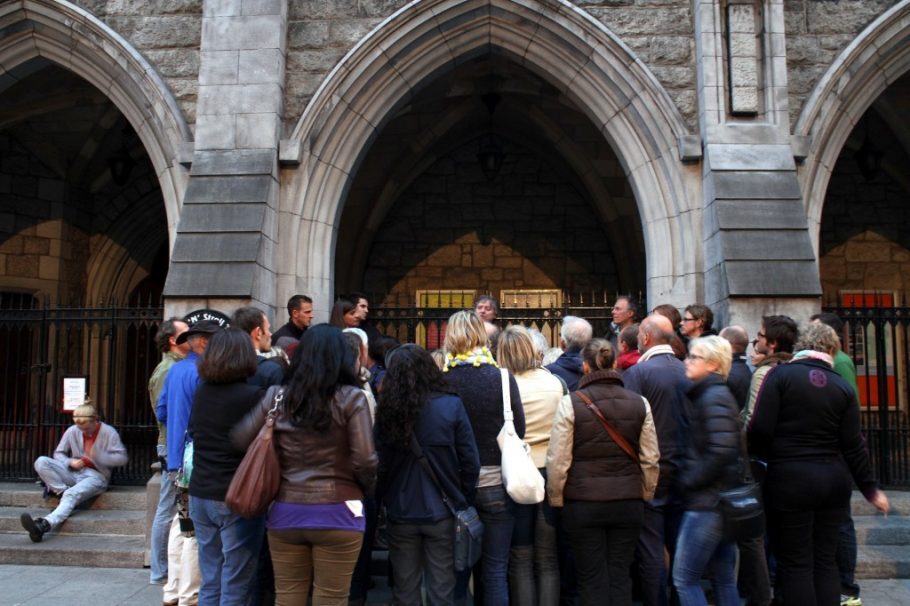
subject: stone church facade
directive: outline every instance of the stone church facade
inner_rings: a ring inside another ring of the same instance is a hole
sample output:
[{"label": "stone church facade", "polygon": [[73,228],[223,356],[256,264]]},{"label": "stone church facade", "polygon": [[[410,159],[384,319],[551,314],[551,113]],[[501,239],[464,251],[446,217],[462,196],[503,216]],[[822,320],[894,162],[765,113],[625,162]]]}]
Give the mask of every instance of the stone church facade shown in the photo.
[{"label": "stone church facade", "polygon": [[294,293],[308,293],[323,320],[336,293],[361,290],[389,297],[430,289],[607,291],[642,293],[650,304],[706,302],[726,322],[753,324],[761,314],[780,312],[803,318],[848,291],[910,292],[910,134],[905,117],[910,103],[910,0],[590,0],[164,0],[11,0],[0,6],[0,291],[90,302],[163,295],[168,314],[254,302],[284,321],[283,302]]}]

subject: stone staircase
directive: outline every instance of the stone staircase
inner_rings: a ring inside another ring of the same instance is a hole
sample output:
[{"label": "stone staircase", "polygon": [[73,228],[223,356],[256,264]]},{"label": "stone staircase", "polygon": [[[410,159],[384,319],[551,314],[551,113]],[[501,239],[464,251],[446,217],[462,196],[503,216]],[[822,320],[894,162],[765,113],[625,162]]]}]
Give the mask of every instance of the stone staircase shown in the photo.
[{"label": "stone staircase", "polygon": [[71,517],[55,531],[45,536],[41,543],[33,543],[21,525],[20,517],[25,511],[37,517],[48,514],[59,502],[57,498],[43,499],[41,487],[37,484],[21,483],[0,483],[0,564],[34,564],[93,567],[142,568],[146,563],[146,538],[149,507],[153,510],[157,502],[149,503],[146,486],[132,487],[114,486],[91,502],[76,509]]},{"label": "stone staircase", "polygon": [[891,511],[886,518],[877,512],[858,492],[854,492],[851,503],[851,508],[857,535],[858,551],[856,574],[857,579],[903,579],[910,578],[910,492],[887,491],[891,506]]}]

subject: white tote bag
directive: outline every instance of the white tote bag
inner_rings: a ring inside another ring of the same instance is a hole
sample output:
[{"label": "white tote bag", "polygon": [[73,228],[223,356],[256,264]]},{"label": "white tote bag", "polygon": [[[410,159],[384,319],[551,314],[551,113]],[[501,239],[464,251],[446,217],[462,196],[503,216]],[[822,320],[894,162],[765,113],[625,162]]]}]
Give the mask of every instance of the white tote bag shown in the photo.
[{"label": "white tote bag", "polygon": [[504,487],[509,496],[518,504],[536,504],[542,502],[545,496],[545,486],[544,479],[536,467],[531,457],[530,448],[517,434],[514,426],[509,387],[509,372],[505,369],[500,369],[502,380],[503,406],[503,414],[505,421],[497,439],[502,454],[501,465],[501,473]]}]

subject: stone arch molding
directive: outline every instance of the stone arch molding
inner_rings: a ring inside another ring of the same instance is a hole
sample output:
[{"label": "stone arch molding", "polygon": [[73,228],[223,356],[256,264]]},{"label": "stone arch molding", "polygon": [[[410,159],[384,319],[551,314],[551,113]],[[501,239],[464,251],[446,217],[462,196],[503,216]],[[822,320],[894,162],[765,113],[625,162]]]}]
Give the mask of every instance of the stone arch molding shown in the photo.
[{"label": "stone arch molding", "polygon": [[176,161],[180,145],[192,141],[192,134],[172,93],[151,64],[121,36],[89,12],[65,0],[14,0],[0,5],[0,89],[4,75],[17,66],[37,57],[43,57],[75,73],[103,92],[125,116],[138,135],[148,153],[162,191],[168,224],[169,239],[173,242],[188,175],[186,170]]},{"label": "stone arch molding", "polygon": [[892,82],[910,70],[910,0],[902,0],[871,23],[838,56],[817,84],[802,110],[794,130],[796,134],[810,137],[811,145],[804,167],[800,171],[800,178],[813,245],[817,254],[824,202],[829,181],[839,155],[849,136],[864,113]]},{"label": "stone arch molding", "polygon": [[387,119],[427,81],[468,60],[495,50],[546,79],[587,114],[616,152],[635,193],[645,232],[649,297],[680,299],[696,294],[688,283],[695,270],[694,257],[685,245],[700,240],[700,223],[693,218],[692,184],[678,159],[678,138],[689,132],[676,106],[648,68],[617,37],[589,15],[565,0],[415,0],[388,18],[362,40],[337,65],[319,87],[290,136],[291,142],[300,146],[301,165],[289,178],[283,199],[280,240],[297,243],[296,254],[281,255],[279,297],[304,290],[316,296],[317,308],[327,309],[332,295],[336,231],[348,187],[371,141]]}]

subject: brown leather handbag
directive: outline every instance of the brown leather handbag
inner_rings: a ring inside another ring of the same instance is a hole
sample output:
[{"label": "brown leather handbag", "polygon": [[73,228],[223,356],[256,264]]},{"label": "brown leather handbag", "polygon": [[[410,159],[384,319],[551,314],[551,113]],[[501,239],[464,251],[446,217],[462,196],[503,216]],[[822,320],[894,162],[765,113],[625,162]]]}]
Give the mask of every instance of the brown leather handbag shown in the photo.
[{"label": "brown leather handbag", "polygon": [[231,510],[245,518],[251,518],[264,514],[277,496],[281,480],[280,464],[276,447],[273,438],[274,425],[278,414],[280,402],[283,398],[283,391],[279,390],[274,398],[274,404],[267,414],[264,424],[245,454],[232,479],[225,498],[225,503]]}]

